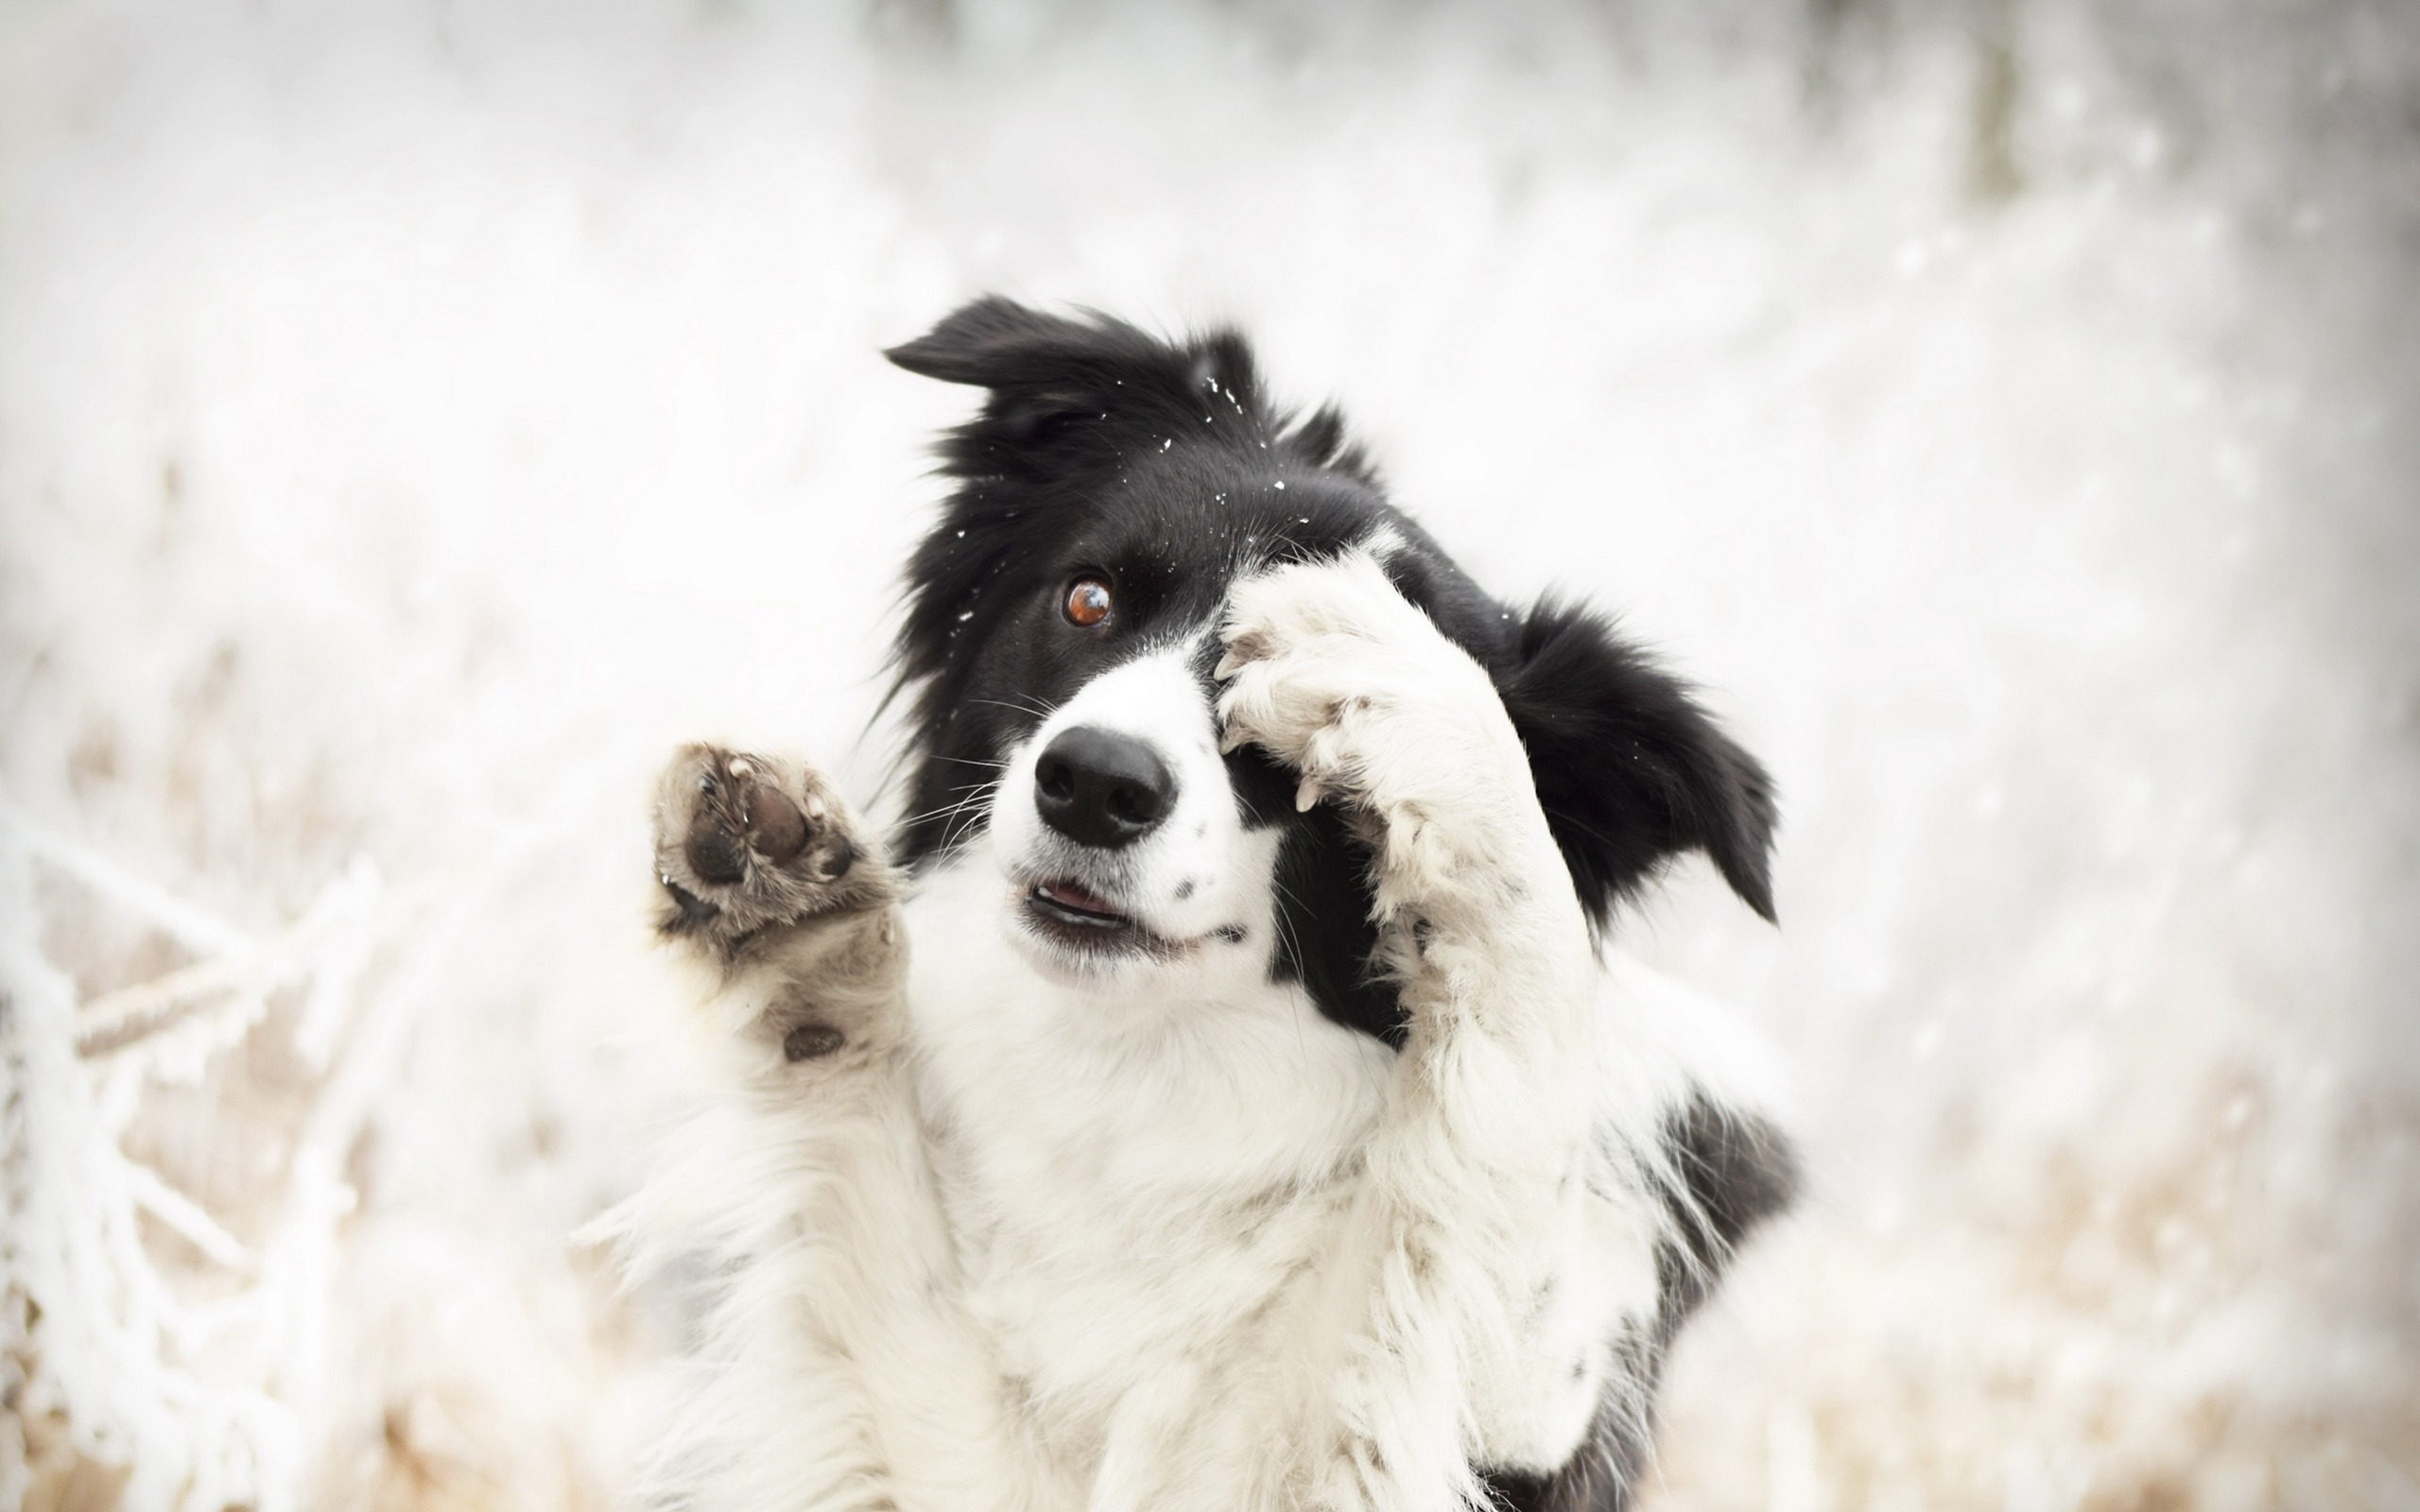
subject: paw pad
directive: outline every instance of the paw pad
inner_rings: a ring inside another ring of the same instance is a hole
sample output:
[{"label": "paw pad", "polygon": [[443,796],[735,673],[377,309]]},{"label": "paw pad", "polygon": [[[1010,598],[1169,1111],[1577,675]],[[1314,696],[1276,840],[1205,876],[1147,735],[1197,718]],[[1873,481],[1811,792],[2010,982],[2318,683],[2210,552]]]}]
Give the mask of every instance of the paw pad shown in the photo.
[{"label": "paw pad", "polygon": [[843,1048],[847,1040],[840,1030],[825,1024],[806,1023],[792,1028],[784,1036],[783,1048],[786,1060],[792,1063],[827,1057]]},{"label": "paw pad", "polygon": [[794,802],[775,789],[758,786],[750,793],[743,807],[751,842],[761,854],[777,866],[791,860],[805,844],[807,830],[805,816]]}]

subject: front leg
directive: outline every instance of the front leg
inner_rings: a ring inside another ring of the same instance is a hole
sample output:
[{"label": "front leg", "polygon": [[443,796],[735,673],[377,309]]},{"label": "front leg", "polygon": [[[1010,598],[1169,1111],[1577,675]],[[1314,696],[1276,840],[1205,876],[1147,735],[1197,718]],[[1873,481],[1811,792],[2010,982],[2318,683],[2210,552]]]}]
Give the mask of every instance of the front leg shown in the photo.
[{"label": "front leg", "polygon": [[1478,1495],[1471,1463],[1552,1454],[1576,1425],[1541,1423],[1527,1341],[1572,1260],[1592,1110],[1592,1005],[1598,969],[1584,917],[1535,794],[1526,754],[1488,675],[1394,589],[1372,558],[1357,552],[1330,561],[1285,566],[1238,586],[1232,596],[1219,707],[1229,744],[1256,743],[1301,771],[1298,805],[1335,800],[1369,840],[1381,965],[1398,982],[1409,1027],[1360,1188],[1345,1216],[1311,1321],[1335,1332],[1307,1354],[1284,1503],[1323,1506],[1450,1506]]},{"label": "front leg", "polygon": [[634,1273],[674,1268],[705,1278],[708,1301],[686,1395],[662,1433],[655,1501],[704,1507],[781,1506],[790,1512],[895,1512],[904,1507],[994,1507],[1014,1512],[1047,1504],[1046,1479],[1025,1449],[978,1330],[962,1309],[960,1280],[922,1140],[904,999],[907,943],[897,905],[904,885],[824,778],[801,764],[700,744],[680,750],[657,785],[655,844],[658,936],[695,971],[716,1084],[710,1104],[674,1138],[656,1175],[596,1230],[620,1241]]},{"label": "front leg", "polygon": [[1218,670],[1226,745],[1257,744],[1299,770],[1298,807],[1329,799],[1342,805],[1376,852],[1372,876],[1383,962],[1401,983],[1414,1045],[1426,1057],[1448,1054],[1462,1033],[1535,1073],[1541,1057],[1563,1064],[1584,1044],[1597,969],[1583,914],[1536,796],[1525,750],[1487,673],[1392,587],[1374,559],[1358,551],[1334,560],[1284,566],[1236,587],[1223,631],[1228,650]]}]

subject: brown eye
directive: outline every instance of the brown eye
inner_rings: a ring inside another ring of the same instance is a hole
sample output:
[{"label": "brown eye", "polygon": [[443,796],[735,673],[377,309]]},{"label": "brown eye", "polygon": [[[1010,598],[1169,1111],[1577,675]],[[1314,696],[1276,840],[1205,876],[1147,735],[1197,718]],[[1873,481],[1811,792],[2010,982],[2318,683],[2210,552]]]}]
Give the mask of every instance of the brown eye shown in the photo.
[{"label": "brown eye", "polygon": [[1097,577],[1086,576],[1078,579],[1069,586],[1063,607],[1066,618],[1077,626],[1088,627],[1099,625],[1108,617],[1111,607],[1111,593],[1107,583]]}]

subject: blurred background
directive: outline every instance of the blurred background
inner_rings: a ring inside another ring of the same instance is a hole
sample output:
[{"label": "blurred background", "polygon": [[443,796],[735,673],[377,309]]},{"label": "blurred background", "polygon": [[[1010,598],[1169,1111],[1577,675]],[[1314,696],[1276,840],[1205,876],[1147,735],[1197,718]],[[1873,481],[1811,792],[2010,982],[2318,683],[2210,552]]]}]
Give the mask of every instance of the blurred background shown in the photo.
[{"label": "blurred background", "polygon": [[924,448],[974,397],[893,371],[877,354],[978,291],[1097,306],[1165,330],[1232,319],[1253,334],[1280,395],[1341,401],[1409,507],[1497,593],[1584,592],[1692,676],[1783,785],[1777,932],[1692,865],[1621,929],[1628,947],[1741,1008],[1791,1073],[1813,1186],[1679,1349],[1650,1503],[1708,1510],[2420,1508],[2420,13],[2398,0],[1501,0],[1497,3],[541,3],[15,0],[0,11],[0,1017],[5,1035],[0,1503],[52,1509],[614,1507],[680,1329],[570,1236],[633,1184],[688,1096],[676,1012],[644,950],[647,781],[672,741],[706,733],[809,752],[874,799],[887,750],[867,739],[903,555],[938,497]]}]

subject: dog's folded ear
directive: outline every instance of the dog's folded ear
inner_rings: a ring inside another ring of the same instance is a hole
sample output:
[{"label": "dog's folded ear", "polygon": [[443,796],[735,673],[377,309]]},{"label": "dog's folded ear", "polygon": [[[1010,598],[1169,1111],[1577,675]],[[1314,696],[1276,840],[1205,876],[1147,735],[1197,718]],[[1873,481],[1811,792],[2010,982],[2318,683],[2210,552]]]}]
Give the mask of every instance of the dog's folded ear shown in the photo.
[{"label": "dog's folded ear", "polygon": [[884,355],[906,370],[942,381],[997,388],[1028,387],[1083,377],[1083,368],[1125,349],[1158,345],[1125,322],[1100,316],[1085,321],[1035,310],[1001,296],[982,297],[952,312],[923,336],[888,350]]},{"label": "dog's folded ear", "polygon": [[987,296],[954,311],[925,335],[887,351],[888,359],[907,370],[940,380],[987,387],[991,395],[977,419],[953,432],[942,454],[945,471],[958,477],[1061,475],[1089,462],[1114,460],[1119,448],[1148,437],[1239,423],[1264,425],[1256,373],[1248,347],[1234,332],[1219,331],[1181,345],[1162,340],[1126,322],[1089,312],[1081,318],[1037,311],[1003,297]]},{"label": "dog's folded ear", "polygon": [[1601,929],[1614,906],[1643,889],[1667,861],[1687,850],[1703,850],[1737,894],[1767,920],[1775,919],[1769,859],[1776,816],[1771,780],[1760,765],[1719,729],[1684,684],[1660,670],[1645,653],[1623,641],[1602,614],[1548,600],[1540,602],[1522,621],[1516,659],[1495,672],[1499,693],[1528,750],[1539,799],[1591,920]]}]

